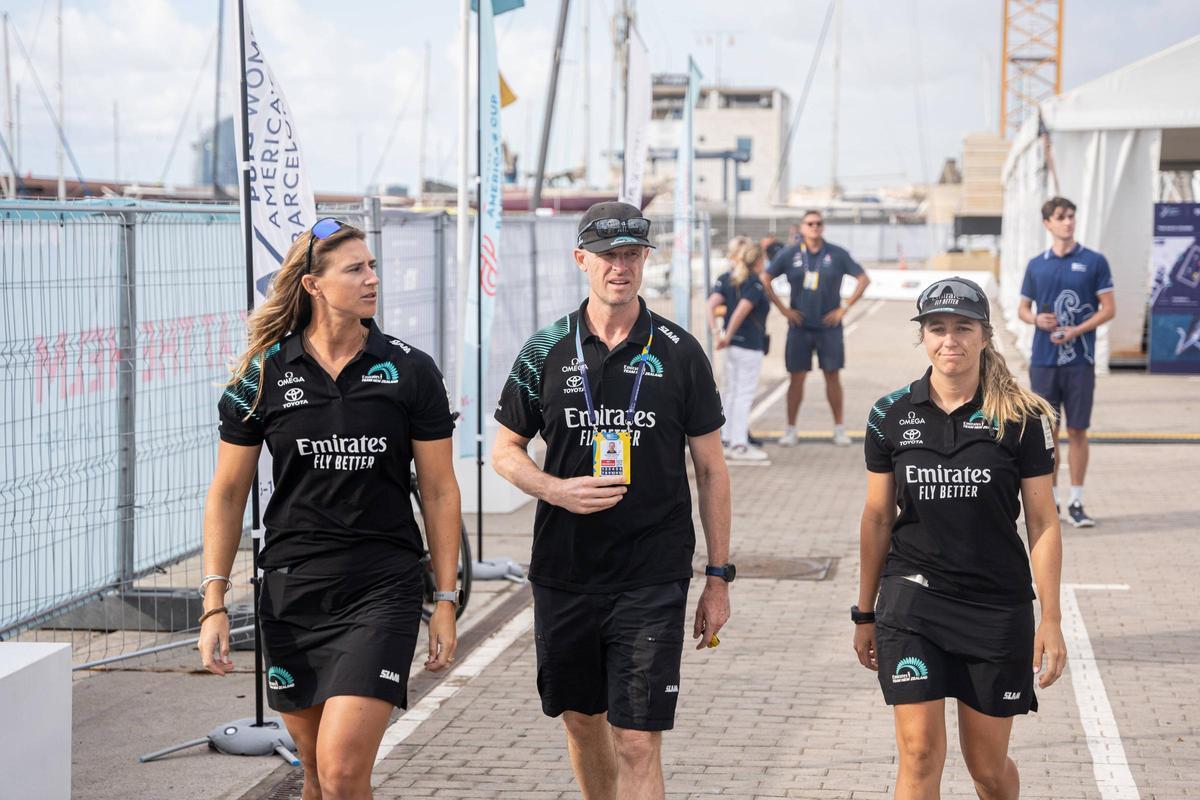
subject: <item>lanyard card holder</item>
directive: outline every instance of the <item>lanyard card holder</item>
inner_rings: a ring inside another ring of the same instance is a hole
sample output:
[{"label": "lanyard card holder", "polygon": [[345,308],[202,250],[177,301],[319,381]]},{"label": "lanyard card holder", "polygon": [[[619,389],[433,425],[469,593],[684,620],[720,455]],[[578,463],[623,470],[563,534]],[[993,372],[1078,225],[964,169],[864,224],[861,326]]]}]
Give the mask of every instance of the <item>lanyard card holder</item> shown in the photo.
[{"label": "lanyard card holder", "polygon": [[628,431],[601,431],[593,437],[593,476],[605,478],[612,477],[621,477],[626,485],[631,483],[630,455],[631,451],[631,439]]}]

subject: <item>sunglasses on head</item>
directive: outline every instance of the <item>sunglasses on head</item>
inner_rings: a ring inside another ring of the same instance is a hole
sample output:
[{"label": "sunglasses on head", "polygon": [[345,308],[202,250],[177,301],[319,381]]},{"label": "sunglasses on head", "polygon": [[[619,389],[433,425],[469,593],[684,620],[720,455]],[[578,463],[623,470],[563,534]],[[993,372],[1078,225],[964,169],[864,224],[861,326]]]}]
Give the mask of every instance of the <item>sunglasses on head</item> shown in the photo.
[{"label": "sunglasses on head", "polygon": [[589,230],[594,229],[598,236],[605,239],[614,238],[623,234],[643,238],[647,236],[650,228],[650,221],[644,218],[621,219],[607,218],[595,220],[578,233],[580,238]]},{"label": "sunglasses on head", "polygon": [[331,236],[343,227],[343,222],[331,217],[327,217],[319,220],[315,223],[310,230],[310,239],[307,251],[305,274],[311,274],[313,248],[316,240],[323,240]]}]

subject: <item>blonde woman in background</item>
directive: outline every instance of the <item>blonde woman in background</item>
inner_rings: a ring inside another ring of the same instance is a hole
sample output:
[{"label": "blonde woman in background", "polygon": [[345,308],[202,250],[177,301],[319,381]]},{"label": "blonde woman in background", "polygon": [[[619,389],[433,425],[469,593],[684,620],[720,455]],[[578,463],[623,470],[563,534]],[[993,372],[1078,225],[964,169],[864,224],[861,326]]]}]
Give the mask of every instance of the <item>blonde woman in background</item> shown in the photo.
[{"label": "blonde woman in background", "polygon": [[422,590],[420,558],[424,549],[408,496],[413,462],[420,482],[429,547],[438,590],[429,632],[428,670],[439,671],[452,661],[456,644],[455,612],[460,499],[451,459],[452,420],[440,372],[429,356],[378,330],[374,322],[379,279],[362,231],[327,217],[294,242],[273,281],[268,299],[248,318],[248,344],[219,402],[220,438],[216,469],[205,507],[200,651],[205,668],[218,675],[230,673],[228,614],[224,599],[241,534],[246,500],[264,442],[272,454],[274,492],[264,514],[265,543],[257,564],[263,571],[259,609],[270,706],[281,712],[304,768],[303,798],[370,798],[372,764],[393,707],[406,707],[408,677],[420,626]]},{"label": "blonde woman in background", "polygon": [[727,443],[726,456],[729,461],[762,462],[768,459],[767,453],[749,442],[749,414],[757,388],[764,355],[770,343],[765,324],[770,307],[761,279],[764,267],[763,249],[745,237],[738,237],[736,247],[731,247],[731,270],[719,276],[707,301],[710,324],[717,330],[717,312],[723,305],[725,325],[719,331],[716,349],[725,351],[723,402],[728,416],[721,438]]},{"label": "blonde woman in background", "polygon": [[[1017,798],[1020,776],[1008,750],[1014,716],[1038,710],[1035,687],[1048,688],[1063,672],[1067,660],[1059,602],[1062,551],[1060,526],[1052,495],[1054,460],[1053,411],[1043,399],[1019,386],[994,344],[987,297],[975,282],[953,277],[927,286],[917,302],[920,340],[932,365],[922,378],[878,400],[869,414],[866,435],[867,495],[860,527],[860,592],[850,617],[856,625],[854,647],[861,665],[877,672],[886,703],[893,707],[899,763],[895,797],[905,800],[938,797],[946,752],[945,699],[956,698],[961,751],[980,798]],[[1028,552],[1015,524],[1023,506],[1028,538]],[[1041,608],[1041,622],[1035,627],[1033,582]]]}]

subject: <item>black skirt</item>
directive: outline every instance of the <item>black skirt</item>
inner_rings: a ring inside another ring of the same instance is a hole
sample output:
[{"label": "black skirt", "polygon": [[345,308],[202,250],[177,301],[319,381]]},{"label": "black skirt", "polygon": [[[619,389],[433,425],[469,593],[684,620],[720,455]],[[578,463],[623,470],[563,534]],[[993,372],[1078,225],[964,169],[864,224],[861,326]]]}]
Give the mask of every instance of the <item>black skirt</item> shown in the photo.
[{"label": "black skirt", "polygon": [[302,710],[339,695],[365,696],[382,699],[402,708],[406,707],[408,675],[420,627],[422,590],[421,566],[415,555],[406,554],[355,571],[335,570],[317,560],[307,561],[296,567],[264,571],[259,610],[265,661],[267,668],[267,695],[270,708],[285,712]]}]

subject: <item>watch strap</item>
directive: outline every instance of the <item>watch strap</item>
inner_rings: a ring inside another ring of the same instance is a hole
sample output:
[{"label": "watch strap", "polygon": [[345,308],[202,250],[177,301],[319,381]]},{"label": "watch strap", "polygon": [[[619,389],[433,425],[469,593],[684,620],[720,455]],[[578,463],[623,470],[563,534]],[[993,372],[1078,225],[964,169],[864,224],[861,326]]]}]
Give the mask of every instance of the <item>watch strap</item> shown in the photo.
[{"label": "watch strap", "polygon": [[435,591],[432,596],[434,602],[446,601],[453,603],[456,608],[461,605],[461,600],[462,590],[455,590],[453,591]]}]

